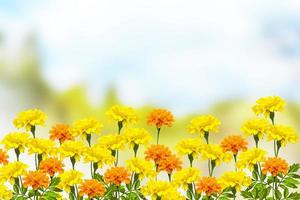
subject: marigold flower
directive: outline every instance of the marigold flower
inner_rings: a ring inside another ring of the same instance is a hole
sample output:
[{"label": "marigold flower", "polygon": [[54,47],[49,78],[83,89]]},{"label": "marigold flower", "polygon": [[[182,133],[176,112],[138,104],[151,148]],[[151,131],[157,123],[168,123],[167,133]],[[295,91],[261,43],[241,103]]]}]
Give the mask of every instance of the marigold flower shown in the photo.
[{"label": "marigold flower", "polygon": [[146,130],[142,128],[129,128],[131,129],[126,129],[123,134],[122,134],[126,142],[129,143],[130,147],[131,148],[132,148],[136,145],[145,145],[149,143],[151,141],[152,137],[150,133]]},{"label": "marigold flower", "polygon": [[215,193],[219,194],[222,190],[222,188],[218,181],[215,177],[202,177],[197,183],[197,189],[196,189],[198,193],[205,193],[207,197]]},{"label": "marigold flower", "polygon": [[12,193],[4,184],[0,184],[0,199],[5,200],[11,200],[13,195]]},{"label": "marigold flower", "polygon": [[17,117],[15,118],[13,122],[16,128],[24,128],[28,131],[30,131],[33,126],[35,126],[39,125],[44,126],[47,118],[46,114],[41,111],[42,110],[36,109],[32,109],[34,110],[27,110],[19,113]]},{"label": "marigold flower", "polygon": [[153,163],[149,161],[139,158],[133,158],[129,160],[127,160],[127,168],[131,171],[136,173],[136,175],[137,173],[140,180],[141,180],[145,178],[152,178],[156,176],[155,167]]},{"label": "marigold flower", "polygon": [[202,149],[204,144],[202,140],[198,138],[193,139],[189,138],[188,139],[184,139],[179,142],[176,146],[177,149],[179,154],[184,155],[191,155],[194,157],[192,158],[197,158],[199,153],[201,152],[201,148]]},{"label": "marigold flower", "polygon": [[68,140],[72,140],[73,139],[70,126],[66,124],[57,124],[51,128],[50,133],[50,139],[55,140],[57,139],[60,143],[62,143]]},{"label": "marigold flower", "polygon": [[31,187],[35,190],[42,188],[47,188],[49,184],[49,177],[44,172],[40,171],[30,171],[25,175],[24,180],[24,187],[26,188]]},{"label": "marigold flower", "polygon": [[104,148],[108,149],[112,151],[115,150],[124,149],[126,141],[123,135],[110,134],[108,135],[103,136],[98,139],[98,145],[99,145]]},{"label": "marigold flower", "polygon": [[258,138],[262,139],[267,130],[269,125],[269,121],[265,119],[251,119],[247,121],[246,121],[241,128],[241,130],[244,134],[248,136],[253,135],[253,136],[257,135],[258,137]]},{"label": "marigold flower", "polygon": [[148,125],[154,125],[158,128],[161,128],[163,126],[172,126],[173,122],[174,122],[174,118],[173,114],[169,111],[165,109],[154,109],[150,114],[147,120]]},{"label": "marigold flower", "polygon": [[83,155],[83,153],[86,149],[86,147],[84,143],[80,141],[66,141],[60,146],[59,151],[62,157],[63,158],[70,157],[74,157],[76,161],[79,161],[81,156]]},{"label": "marigold flower", "polygon": [[89,197],[87,198],[91,198],[102,197],[104,194],[106,189],[105,188],[102,183],[101,183],[94,179],[89,179],[91,180],[84,180],[79,186],[79,195],[83,197],[85,195]]},{"label": "marigold flower", "polygon": [[276,157],[270,157],[269,159],[268,157],[262,165],[262,173],[265,174],[270,173],[273,175],[271,176],[276,176],[280,174],[286,174],[288,171],[288,164],[284,159]]},{"label": "marigold flower", "polygon": [[245,172],[239,171],[232,171],[230,172],[226,172],[220,177],[219,182],[222,187],[222,189],[229,188],[227,187],[232,187],[236,189],[236,191],[240,191],[242,187],[247,187],[251,182],[251,178],[247,176]]},{"label": "marigold flower", "polygon": [[169,155],[171,156],[168,156],[160,160],[158,164],[158,171],[164,171],[168,173],[168,174],[172,174],[173,171],[177,170],[181,170],[182,166],[182,163],[180,159],[174,155]]},{"label": "marigold flower", "polygon": [[32,138],[30,139],[29,139],[26,146],[28,147],[28,153],[31,154],[35,153],[45,156],[55,155],[57,152],[55,148],[55,144],[54,141],[47,139],[36,138]]},{"label": "marigold flower", "polygon": [[107,183],[111,183],[119,186],[120,185],[123,183],[127,183],[126,184],[130,182],[130,175],[128,171],[125,167],[112,167],[106,171],[104,175],[104,179]]},{"label": "marigold flower", "polygon": [[202,149],[201,151],[202,157],[205,160],[209,160],[209,159],[215,162],[216,166],[220,165],[221,162],[230,162],[230,161],[232,158],[232,154],[229,152],[223,152],[223,151],[220,145],[212,144],[205,144]]},{"label": "marigold flower", "polygon": [[82,135],[84,139],[85,137],[86,139],[86,135],[89,134],[96,134],[100,133],[101,129],[103,126],[97,119],[93,118],[85,118],[87,119],[82,119],[74,122],[74,126],[73,131],[74,136]]},{"label": "marigold flower", "polygon": [[41,170],[43,172],[49,174],[52,178],[55,174],[56,173],[60,173],[64,171],[63,169],[64,165],[61,160],[60,160],[56,158],[48,158],[46,159],[41,161],[40,165],[39,166],[39,170]]},{"label": "marigold flower", "polygon": [[189,133],[193,134],[194,133],[199,133],[200,135],[200,137],[204,137],[204,134],[208,132],[217,132],[219,131],[219,127],[221,123],[217,118],[211,115],[204,115],[202,116],[196,117],[193,119],[191,121],[188,127],[188,129]]},{"label": "marigold flower", "polygon": [[280,141],[281,145],[285,146],[288,142],[292,143],[296,143],[297,139],[298,139],[298,135],[293,128],[289,127],[290,126],[279,125],[275,125],[273,126],[269,126],[268,130],[267,131],[268,140],[275,140]]},{"label": "marigold flower", "polygon": [[4,182],[8,180],[12,183],[14,183],[15,179],[16,178],[25,174],[25,172],[28,167],[27,165],[21,162],[17,161],[16,162],[12,162],[5,165],[0,168],[0,182]]},{"label": "marigold flower", "polygon": [[189,184],[193,182],[194,182],[199,179],[202,172],[201,171],[197,169],[192,167],[188,167],[188,168],[183,169],[174,173],[173,177],[173,181],[175,185],[181,186],[185,189],[187,189]]},{"label": "marigold flower", "polygon": [[5,149],[8,150],[13,149],[17,149],[21,152],[24,152],[25,148],[26,145],[30,136],[28,133],[18,132],[10,132],[12,133],[8,133],[4,138],[1,143],[4,144]]},{"label": "marigold flower", "polygon": [[83,153],[83,157],[85,162],[90,162],[97,163],[98,167],[102,167],[105,165],[110,165],[114,163],[115,159],[112,155],[110,150],[102,147],[101,146],[96,144],[91,147],[87,148],[85,152]]},{"label": "marigold flower", "polygon": [[0,164],[6,165],[7,163],[8,165],[8,156],[6,152],[1,149],[0,150]]},{"label": "marigold flower", "polygon": [[266,96],[268,97],[263,97],[258,99],[256,102],[256,103],[252,108],[252,109],[256,115],[258,115],[262,114],[266,117],[270,117],[270,114],[276,112],[281,112],[284,110],[285,102],[281,97],[277,96]]},{"label": "marigold flower", "polygon": [[111,119],[118,122],[122,122],[123,125],[126,125],[130,123],[134,124],[136,123],[138,119],[137,116],[136,116],[133,108],[127,106],[115,105],[116,106],[112,106],[106,113]]},{"label": "marigold flower", "polygon": [[236,167],[239,169],[249,168],[251,172],[254,168],[254,165],[265,160],[265,155],[266,157],[267,152],[261,149],[257,148],[253,148],[251,149],[246,150],[248,151],[241,152],[238,156],[236,164]]},{"label": "marigold flower", "polygon": [[239,151],[245,151],[247,148],[248,144],[246,140],[242,137],[239,135],[232,135],[224,138],[221,143],[221,146],[224,152],[228,152],[227,151],[231,152],[235,155],[237,155]]},{"label": "marigold flower", "polygon": [[60,183],[58,185],[59,188],[65,190],[66,192],[70,192],[71,187],[82,182],[82,177],[85,175],[80,172],[76,170],[68,170],[70,171],[66,171],[60,174],[59,175],[60,179]]},{"label": "marigold flower", "polygon": [[[150,180],[142,187],[141,192],[146,196],[151,196],[151,199],[154,200],[158,199],[159,196],[162,200],[177,200],[182,199],[182,197],[178,192],[174,186],[170,182],[164,181],[158,181]],[[176,197],[178,198],[173,198]],[[169,197],[171,198],[168,198]]]},{"label": "marigold flower", "polygon": [[163,145],[151,145],[145,152],[145,159],[148,160],[153,160],[155,164],[157,164],[163,159],[171,155],[172,154],[169,148]]}]

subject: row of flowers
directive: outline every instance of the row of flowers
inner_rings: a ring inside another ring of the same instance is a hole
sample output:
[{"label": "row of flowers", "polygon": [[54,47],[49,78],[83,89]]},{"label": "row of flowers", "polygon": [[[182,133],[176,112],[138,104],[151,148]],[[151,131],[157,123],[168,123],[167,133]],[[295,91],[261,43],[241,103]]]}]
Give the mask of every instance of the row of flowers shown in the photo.
[{"label": "row of flowers", "polygon": [[[281,149],[289,143],[296,143],[298,135],[293,128],[275,123],[275,114],[284,110],[285,103],[280,97],[271,96],[258,99],[253,107],[254,114],[264,116],[246,121],[241,128],[243,135],[235,134],[224,137],[220,144],[210,143],[210,134],[218,133],[221,122],[215,117],[211,115],[204,115],[193,118],[187,128],[189,133],[198,135],[196,137],[183,139],[176,145],[177,153],[173,153],[168,147],[159,143],[160,134],[167,134],[162,128],[170,126],[174,123],[174,116],[170,111],[163,109],[154,109],[149,115],[146,123],[156,128],[156,143],[151,145],[152,135],[144,128],[131,128],[138,120],[134,110],[130,107],[117,105],[112,107],[106,114],[116,123],[117,133],[100,136],[95,143],[92,137],[101,133],[102,123],[94,118],[88,118],[76,121],[72,126],[65,124],[55,124],[49,132],[49,139],[38,138],[37,127],[45,125],[47,117],[43,112],[37,109],[20,112],[13,122],[17,129],[23,129],[24,132],[12,132],[5,135],[1,142],[0,157],[0,199],[19,199],[44,200],[67,199],[75,200],[92,199],[133,199],[176,200],[185,199],[194,200],[235,199],[240,196],[247,199],[300,199],[300,194],[292,191],[297,189],[299,164],[289,165],[285,159],[279,156]],[[214,170],[222,163],[235,162],[235,169],[224,173],[219,177],[214,177]],[[274,156],[270,155],[260,147],[260,142],[263,138],[273,142],[274,150]],[[132,149],[133,156],[124,163],[119,163],[122,152],[126,148]],[[204,173],[193,162],[200,157],[207,162],[208,172]],[[21,161],[25,153],[32,155],[34,166],[29,166]],[[78,162],[85,163],[91,174],[84,174],[78,170]],[[255,142],[255,147],[249,147],[246,137],[252,137]],[[165,180],[157,175],[164,172],[169,178]],[[16,157],[8,158],[8,151],[14,151]],[[182,159],[186,159],[190,165],[184,167]],[[145,152],[139,152],[141,145],[146,147]],[[67,161],[71,166],[68,170]]]}]

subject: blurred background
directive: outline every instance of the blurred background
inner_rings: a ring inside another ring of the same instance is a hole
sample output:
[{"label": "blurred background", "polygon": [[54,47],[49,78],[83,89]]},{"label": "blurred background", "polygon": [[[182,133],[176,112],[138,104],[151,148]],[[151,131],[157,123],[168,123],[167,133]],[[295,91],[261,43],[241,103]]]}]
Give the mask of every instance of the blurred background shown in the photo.
[{"label": "blurred background", "polygon": [[[204,114],[213,114],[222,121],[221,132],[213,136],[214,142],[218,142],[226,135],[240,132],[241,125],[246,119],[255,117],[250,108],[258,97],[278,94],[288,102],[284,113],[278,114],[277,122],[293,126],[299,134],[300,130],[300,1],[258,0],[245,1],[235,0],[185,1],[173,0],[131,1],[99,0],[78,1],[74,0],[26,1],[0,0],[0,137],[10,131],[15,130],[11,122],[20,110],[32,108],[40,108],[48,114],[47,127],[38,129],[40,135],[47,137],[48,129],[55,123],[71,123],[75,120],[85,117],[95,116],[105,124],[103,134],[111,133],[117,130],[114,123],[110,123],[104,113],[113,104],[124,104],[136,108],[140,120],[138,126],[145,127],[155,135],[154,128],[147,126],[145,120],[152,108],[162,107],[171,110],[176,117],[176,122],[172,128],[162,130],[161,142],[173,148],[178,141],[185,137],[196,137],[187,133],[186,126],[193,116]],[[289,162],[299,162],[299,142],[283,149],[281,153],[288,158]],[[272,142],[265,142],[266,148],[272,149]]]}]

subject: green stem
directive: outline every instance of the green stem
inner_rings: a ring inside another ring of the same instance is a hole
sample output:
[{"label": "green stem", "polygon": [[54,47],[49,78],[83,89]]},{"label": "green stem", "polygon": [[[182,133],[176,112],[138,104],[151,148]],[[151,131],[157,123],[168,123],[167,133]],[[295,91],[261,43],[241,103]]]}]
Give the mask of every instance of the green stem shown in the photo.
[{"label": "green stem", "polygon": [[161,128],[157,128],[157,144],[159,144],[159,140],[160,132]]},{"label": "green stem", "polygon": [[194,161],[193,156],[192,154],[188,154],[188,158],[190,163],[190,167],[194,166],[193,165],[193,159]]},{"label": "green stem", "polygon": [[18,162],[19,160],[20,150],[17,148],[14,149],[16,156]]},{"label": "green stem", "polygon": [[35,138],[35,134],[36,128],[35,126],[31,126],[31,132],[33,136],[33,138]]},{"label": "green stem", "polygon": [[172,173],[168,173],[168,179],[170,183],[172,178]]},{"label": "green stem", "polygon": [[76,161],[74,156],[70,157],[70,159],[72,166],[73,171],[75,169],[75,165]]},{"label": "green stem", "polygon": [[118,165],[119,153],[118,149],[116,149],[116,157],[115,166],[117,166]]},{"label": "green stem", "polygon": [[205,131],[204,133],[204,137],[206,141],[207,144],[209,144],[209,132]]}]

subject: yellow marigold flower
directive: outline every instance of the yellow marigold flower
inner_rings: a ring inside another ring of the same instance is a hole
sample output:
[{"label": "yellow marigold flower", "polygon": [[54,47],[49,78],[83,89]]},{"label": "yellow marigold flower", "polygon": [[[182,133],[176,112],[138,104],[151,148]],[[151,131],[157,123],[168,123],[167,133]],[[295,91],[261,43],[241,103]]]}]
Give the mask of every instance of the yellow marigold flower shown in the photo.
[{"label": "yellow marigold flower", "polygon": [[179,142],[176,146],[178,153],[182,155],[191,155],[194,157],[192,158],[197,158],[199,154],[200,153],[202,148],[203,148],[204,144],[202,140],[198,138],[193,139],[187,138],[189,139],[184,139]]},{"label": "yellow marigold flower", "polygon": [[3,200],[11,200],[13,195],[11,191],[3,184],[0,184],[0,199]]},{"label": "yellow marigold flower", "polygon": [[284,159],[276,157],[271,157],[273,158],[268,158],[262,165],[262,170],[263,174],[267,174],[268,172],[272,174],[272,176],[276,176],[280,174],[281,174],[285,175],[288,171],[288,165],[286,161]]},{"label": "yellow marigold flower", "polygon": [[73,131],[74,136],[82,135],[83,137],[84,138],[85,138],[87,134],[96,134],[100,133],[101,129],[103,126],[97,119],[93,118],[85,118],[87,119],[82,119],[74,122],[74,126]]},{"label": "yellow marigold flower", "polygon": [[56,139],[61,143],[62,143],[68,140],[72,140],[73,139],[70,126],[66,124],[57,124],[51,128],[50,133],[50,139],[54,140]]},{"label": "yellow marigold flower", "polygon": [[106,189],[105,188],[102,183],[101,183],[94,179],[89,179],[91,180],[85,180],[80,184],[79,189],[79,194],[82,198],[84,195],[88,196],[89,199],[92,199],[98,197],[102,197],[104,194]]},{"label": "yellow marigold flower", "polygon": [[122,184],[122,183],[126,183],[126,184],[130,182],[130,174],[126,168],[124,167],[112,167],[106,171],[104,175],[104,179],[107,183],[111,183],[116,185],[118,186]]},{"label": "yellow marigold flower", "polygon": [[169,182],[165,181],[157,181],[151,180],[147,182],[146,185],[141,188],[141,192],[146,196],[151,196],[151,197],[152,200],[156,200],[159,196],[162,200],[164,196],[164,198],[165,200],[169,199],[167,198],[166,197],[176,190],[173,185]]},{"label": "yellow marigold flower", "polygon": [[21,162],[17,161],[15,162],[9,163],[6,165],[5,165],[0,168],[0,182],[4,182],[8,180],[12,183],[14,183],[14,179],[25,174],[25,170],[26,170],[28,166]]},{"label": "yellow marigold flower", "polygon": [[239,135],[231,135],[224,138],[221,143],[221,146],[224,152],[228,152],[227,151],[231,152],[235,155],[236,155],[241,151],[245,151],[247,148],[248,144],[246,140],[242,137]]},{"label": "yellow marigold flower", "polygon": [[196,117],[193,119],[191,121],[188,127],[188,129],[189,133],[193,134],[194,133],[199,133],[200,135],[200,137],[204,137],[204,134],[210,132],[217,132],[219,131],[219,127],[221,123],[217,118],[211,115],[204,115],[202,116]]},{"label": "yellow marigold flower", "polygon": [[125,140],[123,136],[123,135],[110,134],[108,135],[103,136],[98,139],[98,145],[99,145],[104,148],[106,148],[112,151],[115,150],[124,149],[126,141]]},{"label": "yellow marigold flower", "polygon": [[161,200],[186,200],[186,198],[179,192],[178,191],[175,187],[171,187],[167,192],[162,195]]},{"label": "yellow marigold flower", "polygon": [[5,149],[8,150],[13,149],[17,149],[21,152],[24,152],[25,148],[26,145],[30,136],[28,133],[20,132],[12,132],[14,133],[10,133],[5,136],[1,143],[4,144]]},{"label": "yellow marigold flower", "polygon": [[74,157],[76,161],[79,161],[81,156],[83,155],[83,153],[86,149],[86,147],[84,143],[80,141],[66,141],[60,146],[59,151],[62,157],[63,158],[70,157]]},{"label": "yellow marigold flower", "polygon": [[46,159],[41,161],[39,166],[39,170],[40,170],[48,174],[52,177],[56,174],[54,173],[59,173],[63,172],[63,169],[64,165],[61,160],[60,160],[56,158],[48,158]]},{"label": "yellow marigold flower", "polygon": [[126,106],[116,105],[112,107],[105,113],[111,118],[111,119],[115,121],[120,122],[124,125],[131,123],[135,124],[136,123],[138,119],[137,116],[136,116],[133,108]]},{"label": "yellow marigold flower", "polygon": [[174,117],[172,113],[169,111],[165,109],[154,109],[150,114],[147,120],[148,125],[154,125],[158,128],[160,128],[165,125],[167,126],[171,126],[174,121]]},{"label": "yellow marigold flower", "polygon": [[134,145],[145,145],[149,143],[152,139],[152,137],[150,133],[146,130],[142,128],[129,128],[131,129],[126,129],[123,134],[122,134],[126,142],[129,143],[131,149],[132,147],[133,149]]},{"label": "yellow marigold flower", "polygon": [[284,110],[285,102],[281,97],[277,96],[267,96],[269,97],[264,97],[257,100],[255,105],[252,108],[255,114],[258,115],[262,114],[266,117],[270,117],[270,114],[276,112],[281,112]]},{"label": "yellow marigold flower", "polygon": [[136,173],[136,175],[137,173],[140,180],[141,180],[145,178],[152,178],[156,176],[155,167],[153,163],[149,161],[139,158],[133,158],[129,160],[127,160],[127,168],[131,171]]},{"label": "yellow marigold flower", "polygon": [[222,189],[229,188],[227,187],[232,187],[234,188],[238,191],[240,191],[242,187],[247,187],[251,182],[251,178],[246,175],[247,174],[241,171],[233,171],[231,172],[226,172],[220,177],[219,181],[222,187]]},{"label": "yellow marigold flower", "polygon": [[28,153],[31,154],[36,153],[45,156],[55,155],[56,154],[55,143],[54,141],[47,139],[35,138],[31,138],[30,140],[29,138],[27,145],[26,145],[28,149]]},{"label": "yellow marigold flower", "polygon": [[246,135],[248,136],[253,135],[253,136],[257,135],[259,139],[263,138],[263,136],[266,132],[268,128],[269,124],[269,121],[265,119],[251,119],[247,121],[246,121],[241,128],[242,132]]},{"label": "yellow marigold flower", "polygon": [[279,125],[275,125],[273,126],[269,126],[268,130],[267,131],[268,140],[275,140],[280,141],[281,145],[285,146],[288,142],[292,143],[296,143],[297,139],[298,139],[298,135],[293,128],[289,127],[290,126]]},{"label": "yellow marigold flower", "polygon": [[84,174],[76,170],[68,170],[70,171],[66,171],[60,174],[59,173],[60,181],[60,182],[58,186],[61,189],[65,190],[66,192],[70,192],[70,187],[75,186],[73,185],[80,184],[82,181],[82,177],[83,179]]},{"label": "yellow marigold flower", "polygon": [[31,187],[35,190],[42,188],[47,188],[49,185],[49,177],[44,172],[40,171],[31,171],[27,173],[24,178],[24,187],[26,188]]},{"label": "yellow marigold flower", "polygon": [[197,191],[199,194],[204,193],[205,193],[206,196],[209,196],[215,193],[219,194],[222,190],[222,188],[218,181],[215,177],[202,177],[197,184]]},{"label": "yellow marigold flower", "polygon": [[189,188],[188,187],[188,184],[197,181],[199,179],[202,172],[201,171],[197,169],[192,167],[188,167],[188,168],[183,169],[174,173],[173,177],[173,181],[175,185],[181,186],[185,189]]},{"label": "yellow marigold flower", "polygon": [[239,169],[249,168],[251,172],[254,169],[254,165],[265,160],[265,155],[266,157],[267,152],[261,149],[257,148],[251,148],[253,149],[248,149],[248,150],[239,154],[237,159],[236,166]]},{"label": "yellow marigold flower", "polygon": [[0,164],[6,165],[7,163],[8,165],[8,157],[7,152],[6,152],[1,149],[0,150]]},{"label": "yellow marigold flower", "polygon": [[98,167],[102,168],[105,165],[112,165],[115,160],[115,159],[112,155],[110,150],[102,147],[99,145],[93,145],[92,147],[88,147],[84,153],[83,154],[83,158],[85,162],[90,162],[97,163]]},{"label": "yellow marigold flower", "polygon": [[41,111],[42,110],[36,109],[32,109],[34,110],[27,110],[19,113],[17,117],[15,118],[13,122],[16,128],[24,128],[28,131],[30,131],[33,126],[35,126],[39,125],[44,126],[47,118],[46,114]]},{"label": "yellow marigold flower", "polygon": [[202,149],[201,151],[202,157],[205,160],[209,160],[209,159],[215,162],[216,166],[220,165],[221,162],[230,162],[230,161],[232,158],[232,153],[228,152],[223,152],[223,150],[220,145],[212,144],[205,144]]}]

